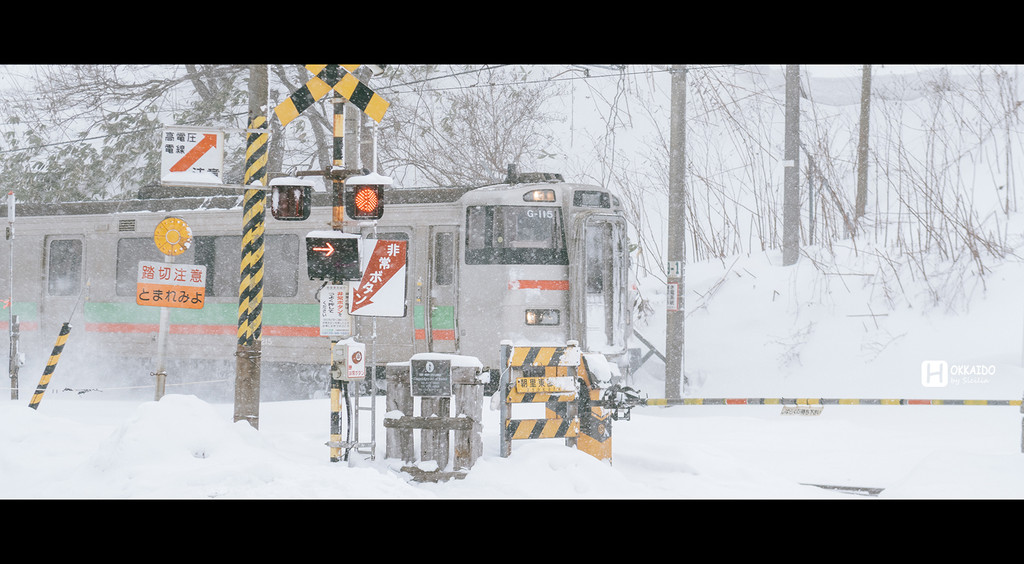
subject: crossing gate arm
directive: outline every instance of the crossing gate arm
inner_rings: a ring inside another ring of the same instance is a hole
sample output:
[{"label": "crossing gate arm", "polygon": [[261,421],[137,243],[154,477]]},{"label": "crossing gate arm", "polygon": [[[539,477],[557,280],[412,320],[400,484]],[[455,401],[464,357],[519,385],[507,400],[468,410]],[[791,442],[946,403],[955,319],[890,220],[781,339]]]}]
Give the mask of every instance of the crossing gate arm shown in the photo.
[{"label": "crossing gate arm", "polygon": [[873,398],[659,398],[657,399],[639,399],[631,405],[656,406],[689,405],[891,405],[895,406],[916,405],[976,406],[1022,406],[1022,400],[1006,400],[998,399],[994,400],[978,399],[895,399]]},{"label": "crossing gate arm", "polygon": [[[895,399],[865,398],[672,398],[648,399],[640,398],[638,394],[624,393],[608,393],[602,401],[606,407],[614,410],[613,414],[618,415],[619,410],[625,409],[627,421],[630,408],[638,406],[705,405],[771,405],[794,406],[816,406],[820,409],[824,405],[874,405],[897,406],[976,406],[1019,407],[1020,413],[1024,414],[1024,400],[988,399],[913,399],[909,398]],[[1021,420],[1021,452],[1024,453],[1024,418]],[[609,392],[624,391],[610,389]]]}]

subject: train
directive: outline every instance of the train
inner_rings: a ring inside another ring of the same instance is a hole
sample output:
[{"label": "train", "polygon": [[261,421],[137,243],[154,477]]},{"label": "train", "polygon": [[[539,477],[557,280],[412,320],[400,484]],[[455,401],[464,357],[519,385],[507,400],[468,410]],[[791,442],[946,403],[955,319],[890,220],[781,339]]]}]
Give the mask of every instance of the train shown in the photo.
[{"label": "train", "polygon": [[[167,391],[217,400],[232,398],[237,347],[243,194],[204,188],[152,187],[129,199],[49,204],[16,203],[6,242],[0,242],[0,295],[7,294],[0,316],[0,331],[17,333],[17,350],[11,349],[23,391],[41,373],[63,324],[71,325],[50,389],[108,394],[152,393],[161,311],[167,311],[166,357]],[[582,350],[604,354],[617,377],[629,370],[629,342],[632,326],[627,223],[619,197],[602,187],[566,182],[559,174],[510,173],[503,183],[471,188],[388,188],[383,216],[377,221],[347,221],[343,230],[365,239],[408,242],[404,308],[400,316],[351,316],[351,338],[365,345],[371,377],[380,378],[386,363],[407,361],[416,353],[433,352],[475,357],[482,363],[489,394],[497,387],[502,342],[554,346],[577,340]],[[330,388],[331,340],[321,335],[319,294],[325,282],[308,276],[305,238],[312,231],[331,229],[332,209],[329,193],[315,192],[311,211],[305,221],[279,221],[266,214],[261,337],[261,397],[266,400],[318,397]],[[169,261],[154,242],[154,229],[170,216],[186,222],[192,233],[191,245],[173,263],[205,266],[205,301],[201,309],[145,307],[135,300],[141,261]]]}]

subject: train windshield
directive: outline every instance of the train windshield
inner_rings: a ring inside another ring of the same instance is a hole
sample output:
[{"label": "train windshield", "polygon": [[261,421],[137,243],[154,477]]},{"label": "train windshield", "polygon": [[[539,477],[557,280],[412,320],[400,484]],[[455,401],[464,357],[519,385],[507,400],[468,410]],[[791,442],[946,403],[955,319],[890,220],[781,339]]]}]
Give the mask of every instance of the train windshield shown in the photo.
[{"label": "train windshield", "polygon": [[562,217],[560,208],[549,206],[472,206],[467,209],[467,221],[466,264],[542,264],[567,265],[568,261]]}]

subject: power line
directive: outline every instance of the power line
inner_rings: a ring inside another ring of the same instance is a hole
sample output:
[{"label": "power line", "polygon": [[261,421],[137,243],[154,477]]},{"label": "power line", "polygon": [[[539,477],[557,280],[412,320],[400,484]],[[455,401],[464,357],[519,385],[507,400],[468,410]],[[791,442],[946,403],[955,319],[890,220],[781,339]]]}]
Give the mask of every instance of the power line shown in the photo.
[{"label": "power line", "polygon": [[[620,72],[604,74],[590,74],[587,68],[595,65],[566,65],[570,67],[583,67],[584,76],[560,76],[524,81],[490,82],[480,84],[408,90],[403,92],[401,88],[487,71],[509,66],[504,64],[470,69],[408,82],[402,84],[379,87],[379,91],[397,95],[408,94],[418,94],[486,87],[517,85],[585,80],[597,80],[609,78],[620,78],[624,76],[650,75],[668,73],[668,69],[647,69],[625,72],[625,66],[620,67]],[[0,154],[7,154],[25,151],[42,149],[105,139],[118,136],[158,130],[158,128],[143,128],[128,131],[55,142],[13,149],[0,149]],[[243,117],[248,114],[242,111],[228,116]],[[581,70],[572,68],[568,70]]]}]

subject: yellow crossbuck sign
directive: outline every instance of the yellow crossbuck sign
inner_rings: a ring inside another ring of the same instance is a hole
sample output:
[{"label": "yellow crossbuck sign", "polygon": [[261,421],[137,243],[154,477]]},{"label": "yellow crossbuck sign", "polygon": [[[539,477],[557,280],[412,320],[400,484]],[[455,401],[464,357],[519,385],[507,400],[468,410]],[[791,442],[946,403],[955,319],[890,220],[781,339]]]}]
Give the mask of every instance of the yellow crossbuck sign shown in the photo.
[{"label": "yellow crossbuck sign", "polygon": [[390,104],[361,82],[352,74],[360,65],[306,65],[307,70],[316,75],[276,107],[275,112],[283,127],[297,117],[308,107],[334,90],[377,122],[380,123]]}]

